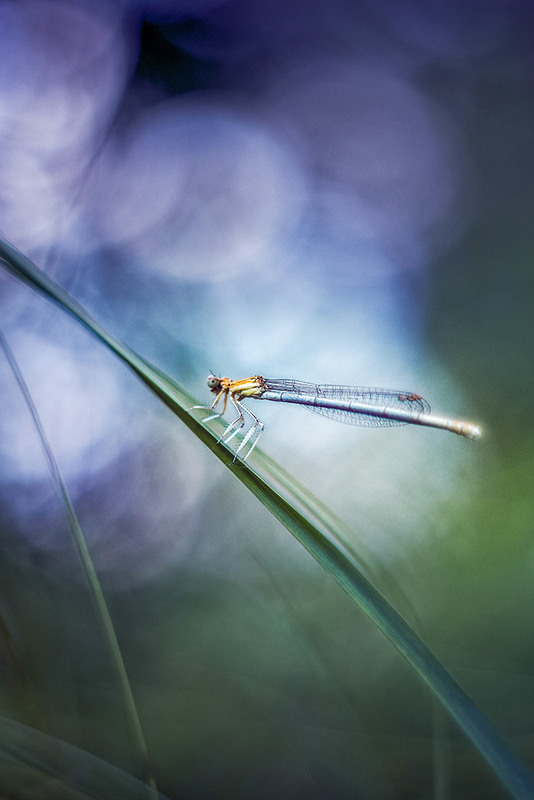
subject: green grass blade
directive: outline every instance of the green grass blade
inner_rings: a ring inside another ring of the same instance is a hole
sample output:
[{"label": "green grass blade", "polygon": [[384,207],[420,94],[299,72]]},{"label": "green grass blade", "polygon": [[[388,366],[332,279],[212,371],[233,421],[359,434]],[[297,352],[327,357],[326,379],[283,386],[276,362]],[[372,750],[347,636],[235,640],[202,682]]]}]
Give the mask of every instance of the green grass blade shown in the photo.
[{"label": "green grass blade", "polygon": [[0,717],[0,795],[1,799],[20,800],[35,798],[53,798],[57,800],[101,800],[106,797],[115,800],[166,800],[164,796],[155,792],[144,783],[115,766],[81,749],[52,736],[4,717]]},{"label": "green grass blade", "polygon": [[60,469],[49,442],[33,399],[13,353],[2,331],[0,329],[0,346],[3,350],[30,413],[51,474],[53,484],[58,494],[61,506],[65,510],[69,527],[84,573],[87,585],[95,606],[101,626],[119,682],[132,738],[142,765],[142,771],[148,785],[154,789],[154,796],[158,796],[149,760],[146,744],[130,684],[110,614],[78,519]]},{"label": "green grass blade", "polygon": [[199,423],[189,410],[196,402],[187,392],[107,332],[87,314],[83,308],[25,257],[0,239],[0,257],[9,271],[70,313],[121,358],[213,452],[336,580],[414,668],[448,710],[513,796],[519,800],[532,800],[534,796],[534,779],[523,764],[501,739],[478,708],[402,617],[361,573],[351,555],[341,543],[342,535],[337,536],[335,518],[328,514],[283,471],[261,454],[253,462],[259,466],[257,471],[247,462],[233,460],[233,453],[224,443],[218,443],[216,434]]}]

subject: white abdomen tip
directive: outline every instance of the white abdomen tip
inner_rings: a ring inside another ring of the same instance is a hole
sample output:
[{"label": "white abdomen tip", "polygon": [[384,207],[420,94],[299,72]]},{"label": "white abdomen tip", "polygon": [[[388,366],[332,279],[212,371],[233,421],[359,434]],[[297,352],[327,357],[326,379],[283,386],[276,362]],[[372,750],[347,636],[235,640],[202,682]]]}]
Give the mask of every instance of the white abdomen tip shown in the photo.
[{"label": "white abdomen tip", "polygon": [[464,430],[463,435],[470,439],[474,440],[478,439],[482,437],[482,431],[480,427],[476,425],[472,424],[468,424]]}]

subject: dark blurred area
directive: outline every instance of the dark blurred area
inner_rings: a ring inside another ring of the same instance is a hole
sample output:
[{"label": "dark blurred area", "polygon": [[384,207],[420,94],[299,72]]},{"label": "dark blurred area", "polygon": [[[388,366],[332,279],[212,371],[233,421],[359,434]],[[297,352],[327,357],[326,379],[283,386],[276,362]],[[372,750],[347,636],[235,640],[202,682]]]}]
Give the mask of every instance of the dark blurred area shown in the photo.
[{"label": "dark blurred area", "polygon": [[[208,371],[237,378],[260,374],[329,383],[402,387],[423,394],[437,411],[481,423],[485,436],[478,444],[434,430],[348,428],[298,409],[262,403],[263,447],[343,519],[354,534],[349,544],[389,576],[378,586],[389,598],[406,597],[402,612],[524,761],[534,769],[534,652],[531,633],[533,584],[534,230],[534,39],[532,5],[521,0],[481,3],[240,0],[82,2],[2,0],[0,12],[0,234],[22,250],[120,338],[208,403]],[[468,741],[439,711],[413,671],[292,538],[128,372],[72,321],[5,274],[0,274],[0,323],[28,384],[74,503],[114,619],[159,787],[169,798],[406,798],[498,798],[508,796]],[[33,425],[6,360],[0,361],[2,412],[0,416],[0,713],[86,750],[140,778],[141,774],[104,640]]]}]

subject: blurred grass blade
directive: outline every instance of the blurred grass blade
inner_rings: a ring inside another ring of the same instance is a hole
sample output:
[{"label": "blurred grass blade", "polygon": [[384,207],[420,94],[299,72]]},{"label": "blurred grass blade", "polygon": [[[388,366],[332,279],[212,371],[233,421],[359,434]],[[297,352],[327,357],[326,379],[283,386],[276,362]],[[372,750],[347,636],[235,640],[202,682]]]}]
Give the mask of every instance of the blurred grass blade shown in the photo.
[{"label": "blurred grass blade", "polygon": [[163,796],[150,789],[146,784],[107,762],[59,739],[0,716],[0,797],[12,800],[23,800],[51,798],[55,800],[100,800],[107,798],[119,800],[166,800]]},{"label": "blurred grass blade", "polygon": [[78,553],[88,587],[96,609],[105,640],[107,644],[122,692],[126,713],[132,736],[142,767],[142,773],[148,785],[155,789],[155,783],[149,760],[145,741],[131,688],[113,624],[83,533],[58,464],[51,447],[32,397],[12,351],[3,333],[0,328],[0,344],[23,396],[31,416],[49,468],[54,486],[58,494],[61,505],[65,511],[75,547]]},{"label": "blurred grass blade", "polygon": [[[74,316],[134,370],[137,374],[214,453],[335,579],[408,661],[452,715],[513,796],[519,800],[532,800],[534,796],[534,778],[500,738],[478,708],[400,615],[362,574],[342,540],[342,531],[336,531],[335,517],[329,513],[282,470],[260,452],[254,460],[260,472],[247,462],[233,461],[233,453],[224,443],[219,443],[217,434],[202,425],[189,411],[196,401],[175,383],[106,331],[88,315],[83,308],[17,250],[0,239],[0,256],[9,272],[27,283]],[[213,427],[222,429],[217,420]]]}]

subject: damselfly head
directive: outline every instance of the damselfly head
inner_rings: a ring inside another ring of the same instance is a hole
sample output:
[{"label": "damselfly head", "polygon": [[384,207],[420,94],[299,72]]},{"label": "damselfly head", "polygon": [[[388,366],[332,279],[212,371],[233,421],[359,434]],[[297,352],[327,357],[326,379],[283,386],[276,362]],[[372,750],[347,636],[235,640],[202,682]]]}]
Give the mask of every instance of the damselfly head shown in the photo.
[{"label": "damselfly head", "polygon": [[216,391],[220,388],[221,378],[217,377],[211,372],[207,379],[207,383],[208,387],[212,392]]}]

